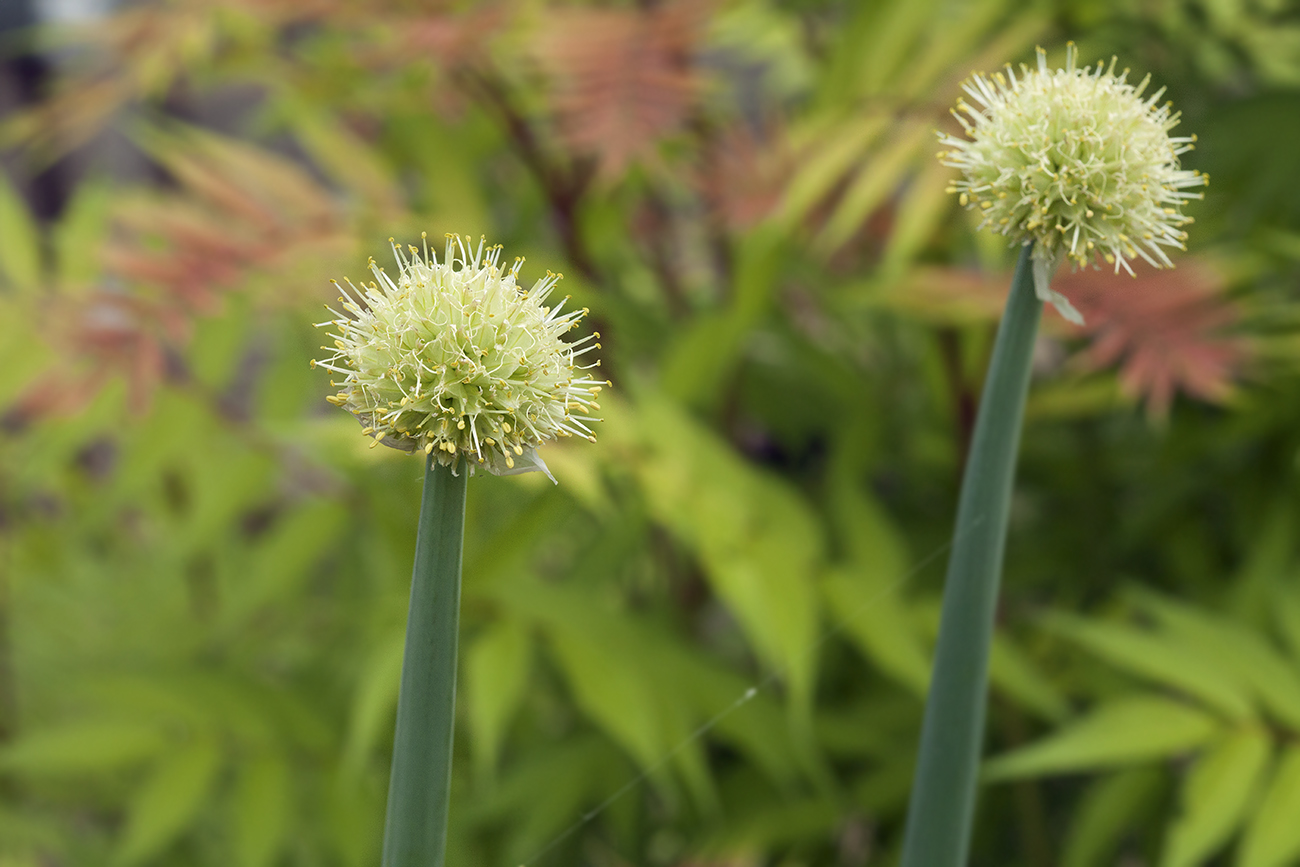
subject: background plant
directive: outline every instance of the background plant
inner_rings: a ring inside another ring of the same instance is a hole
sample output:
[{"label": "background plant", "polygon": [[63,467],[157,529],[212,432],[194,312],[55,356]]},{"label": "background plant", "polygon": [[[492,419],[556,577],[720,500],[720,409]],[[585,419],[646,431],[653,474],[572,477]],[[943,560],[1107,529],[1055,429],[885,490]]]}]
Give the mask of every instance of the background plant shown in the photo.
[{"label": "background plant", "polygon": [[[931,555],[948,540],[961,460],[1012,255],[953,206],[931,139],[964,76],[1075,38],[1087,63],[1114,53],[1169,87],[1200,147],[1185,163],[1213,175],[1212,205],[1193,205],[1193,253],[1168,274],[1062,276],[1087,330],[1046,319],[1015,500],[990,722],[993,777],[976,820],[975,864],[1292,863],[1294,841],[1262,829],[1294,772],[1286,694],[1294,675],[1292,490],[1298,452],[1296,165],[1284,144],[1300,132],[1298,26],[1282,4],[941,2],[498,5],[240,2],[134,5],[89,28],[51,33],[61,77],[42,100],[6,113],[7,179],[0,188],[0,404],[0,609],[0,858],[16,864],[370,864],[377,860],[419,478],[399,456],[369,450],[309,367],[329,277],[351,273],[390,236],[480,232],[565,274],[564,291],[598,314],[611,393],[600,445],[545,454],[561,485],[532,477],[475,481],[467,517],[462,702],[449,862],[459,864],[861,865],[890,862],[898,845],[942,576]],[[1101,756],[1078,735],[1120,706],[1135,742],[1164,708],[1189,722],[1180,741]],[[1214,668],[1185,648],[1213,634],[1269,662],[1248,676],[1223,654]],[[584,823],[583,817],[644,772],[649,776]],[[1206,787],[1207,767],[1237,783]]]}]

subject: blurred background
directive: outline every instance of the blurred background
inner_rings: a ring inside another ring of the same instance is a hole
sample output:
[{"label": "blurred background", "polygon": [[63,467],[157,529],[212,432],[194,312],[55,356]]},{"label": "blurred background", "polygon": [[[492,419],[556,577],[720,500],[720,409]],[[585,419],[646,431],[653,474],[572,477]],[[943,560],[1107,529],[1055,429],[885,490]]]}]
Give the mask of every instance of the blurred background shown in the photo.
[{"label": "blurred background", "polygon": [[964,77],[1076,42],[1085,63],[1112,57],[1165,88],[1200,145],[1183,163],[1213,176],[1174,272],[1062,272],[1059,284],[1089,321],[1082,329],[1045,314],[1013,509],[988,725],[989,778],[980,804],[972,864],[999,867],[1300,864],[1300,514],[1300,16],[1290,0],[738,0],[617,2],[354,0],[2,0],[0,43],[0,866],[335,867],[377,864],[421,475],[418,460],[368,444],[351,418],[326,404],[327,374],[312,370],[333,278],[363,278],[368,256],[387,261],[388,240],[480,233],[526,259],[526,283],[553,269],[603,338],[604,416],[598,444],[564,442],[542,450],[557,478],[476,476],[469,495],[451,866],[862,867],[896,860],[963,457],[1014,253],[956,206],[934,151]]}]

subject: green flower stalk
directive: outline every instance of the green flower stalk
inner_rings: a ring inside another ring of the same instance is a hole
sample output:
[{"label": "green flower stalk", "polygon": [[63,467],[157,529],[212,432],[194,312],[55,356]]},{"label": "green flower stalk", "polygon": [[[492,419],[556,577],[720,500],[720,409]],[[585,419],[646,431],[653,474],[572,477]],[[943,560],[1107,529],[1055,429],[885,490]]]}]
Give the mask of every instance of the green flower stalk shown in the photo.
[{"label": "green flower stalk", "polygon": [[382,864],[386,867],[441,867],[445,857],[453,734],[461,565],[467,477],[478,467],[499,475],[538,471],[551,475],[535,450],[546,441],[571,435],[595,440],[589,425],[600,391],[609,384],[586,374],[601,363],[579,364],[580,356],[599,347],[599,333],[568,343],[561,336],[578,325],[587,310],[563,312],[564,301],[550,308],[545,304],[561,275],[549,273],[526,290],[517,281],[521,258],[506,272],[498,264],[500,249],[449,235],[442,263],[425,247],[393,248],[399,268],[395,279],[371,259],[372,282],[359,288],[349,282],[339,301],[349,316],[330,308],[336,319],[318,325],[335,327],[333,354],[313,364],[342,377],[329,401],[353,413],[372,440],[424,458],[425,474],[398,705]]},{"label": "green flower stalk", "polygon": [[985,226],[1023,246],[1005,313],[999,327],[962,484],[932,677],[923,722],[918,764],[910,801],[901,867],[966,867],[985,718],[988,661],[1005,545],[1008,513],[1036,333],[1044,301],[1054,304],[1068,320],[1082,321],[1067,299],[1050,288],[1050,279],[1064,257],[1085,266],[1099,255],[1117,270],[1138,256],[1158,267],[1173,266],[1163,248],[1184,246],[1182,203],[1199,195],[1184,190],[1205,182],[1205,175],[1180,169],[1177,156],[1190,148],[1194,138],[1168,137],[1179,116],[1156,104],[1163,91],[1142,100],[1147,81],[1134,88],[1110,69],[1076,69],[1074,45],[1069,45],[1066,69],[1048,71],[1043,50],[1038,51],[1038,70],[974,77],[964,88],[983,108],[959,101],[957,115],[970,139],[940,135],[948,148],[939,159],[962,170],[964,176],[950,187],[964,207],[980,211]]}]

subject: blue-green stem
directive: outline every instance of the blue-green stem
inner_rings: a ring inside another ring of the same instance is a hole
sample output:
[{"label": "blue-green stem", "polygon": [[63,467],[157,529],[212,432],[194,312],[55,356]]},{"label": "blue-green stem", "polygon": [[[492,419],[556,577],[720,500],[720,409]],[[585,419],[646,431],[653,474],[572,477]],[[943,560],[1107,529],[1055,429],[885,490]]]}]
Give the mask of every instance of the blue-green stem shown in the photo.
[{"label": "blue-green stem", "polygon": [[431,460],[426,465],[402,669],[383,848],[382,867],[442,867],[445,856],[452,756],[463,533],[468,470],[462,465],[457,474]]},{"label": "blue-green stem", "polygon": [[964,867],[967,861],[974,811],[985,716],[988,662],[1003,560],[1009,506],[1035,339],[1043,305],[1034,292],[1030,245],[1022,249],[985,384],[962,485],[951,556],[945,584],[940,629],[922,729],[919,758],[910,801],[901,867]]}]

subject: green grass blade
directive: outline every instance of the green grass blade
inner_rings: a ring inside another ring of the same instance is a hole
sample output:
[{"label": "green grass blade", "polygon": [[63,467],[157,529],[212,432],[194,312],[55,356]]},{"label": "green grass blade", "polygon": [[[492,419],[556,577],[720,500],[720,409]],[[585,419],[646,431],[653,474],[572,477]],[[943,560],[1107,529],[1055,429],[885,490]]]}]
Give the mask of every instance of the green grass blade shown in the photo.
[{"label": "green grass blade", "polygon": [[1043,303],[1035,296],[1030,258],[1031,246],[1021,252],[1003,320],[999,328],[962,485],[952,552],[945,585],[940,631],[922,730],[920,752],[910,803],[901,867],[963,867],[967,859],[984,725],[988,663],[1005,542],[1008,511],[1034,343]]},{"label": "green grass blade", "polygon": [[382,867],[441,867],[444,862],[451,771],[463,533],[468,470],[462,464],[458,477],[431,460],[426,466],[399,696],[395,739],[384,838]]}]

